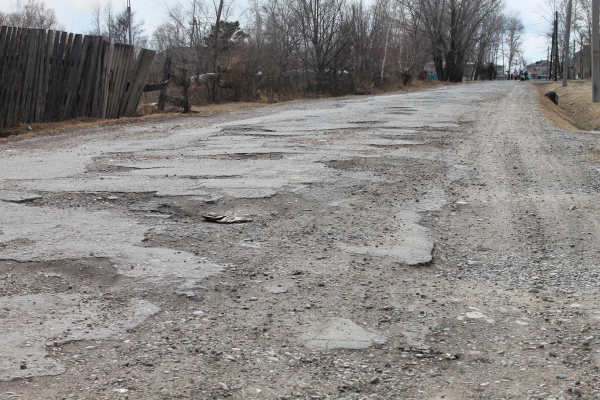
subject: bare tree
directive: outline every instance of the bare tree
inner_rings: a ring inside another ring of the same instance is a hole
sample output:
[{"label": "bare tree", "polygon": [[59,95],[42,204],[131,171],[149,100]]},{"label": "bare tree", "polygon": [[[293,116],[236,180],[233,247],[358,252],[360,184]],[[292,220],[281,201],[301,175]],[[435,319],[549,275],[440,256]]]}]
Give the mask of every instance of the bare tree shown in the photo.
[{"label": "bare tree", "polygon": [[473,48],[479,39],[478,34],[482,24],[489,16],[501,8],[501,0],[418,0],[421,8],[421,13],[425,33],[429,38],[434,61],[437,69],[443,80],[448,80],[452,82],[459,82],[463,79],[464,65],[468,52]]},{"label": "bare tree", "polygon": [[427,36],[423,34],[423,29],[422,25],[423,17],[421,13],[422,9],[416,1],[408,1],[402,0],[403,31],[405,44],[404,51],[405,67],[413,74],[418,74],[422,69],[426,61],[428,53],[424,49],[424,44]]},{"label": "bare tree", "polygon": [[19,0],[13,6],[13,11],[5,14],[2,17],[3,20],[2,24],[11,26],[27,28],[48,29],[59,29],[61,28],[55,13],[54,9],[48,7],[43,0],[26,0],[23,2]]},{"label": "bare tree", "polygon": [[482,75],[490,63],[494,63],[497,58],[499,50],[503,41],[504,28],[505,18],[498,9],[494,12],[489,14],[482,22],[478,30],[476,43],[475,47],[472,51],[472,56],[475,60],[475,66],[472,77],[474,79],[478,74]]},{"label": "bare tree", "polygon": [[102,19],[102,5],[98,2],[92,7],[92,26],[89,32],[92,35],[98,36],[103,35],[102,28],[103,28]]},{"label": "bare tree", "polygon": [[508,71],[511,71],[511,67],[515,59],[521,54],[522,48],[522,38],[524,31],[524,26],[517,14],[512,14],[507,17],[505,21],[505,34],[504,32],[505,39],[508,49],[507,48],[508,56]]},{"label": "bare tree", "polygon": [[305,62],[312,67],[316,75],[317,92],[322,91],[326,70],[332,73],[334,78],[337,73],[337,57],[349,41],[346,29],[348,25],[346,19],[345,0],[297,0],[295,11],[302,32]]}]

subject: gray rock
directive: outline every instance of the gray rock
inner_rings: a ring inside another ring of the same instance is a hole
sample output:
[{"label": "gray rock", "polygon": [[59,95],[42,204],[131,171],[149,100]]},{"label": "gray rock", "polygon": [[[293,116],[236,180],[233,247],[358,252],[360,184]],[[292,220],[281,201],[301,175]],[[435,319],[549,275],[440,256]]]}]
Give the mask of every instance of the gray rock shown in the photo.
[{"label": "gray rock", "polygon": [[376,343],[385,343],[386,340],[374,331],[364,329],[349,319],[338,318],[334,318],[326,321],[324,325],[319,326],[304,334],[302,338],[308,348],[319,349],[364,349],[370,347]]},{"label": "gray rock", "polygon": [[265,290],[268,292],[275,294],[286,293],[288,290],[288,288],[280,286],[272,286],[270,287],[265,287]]}]

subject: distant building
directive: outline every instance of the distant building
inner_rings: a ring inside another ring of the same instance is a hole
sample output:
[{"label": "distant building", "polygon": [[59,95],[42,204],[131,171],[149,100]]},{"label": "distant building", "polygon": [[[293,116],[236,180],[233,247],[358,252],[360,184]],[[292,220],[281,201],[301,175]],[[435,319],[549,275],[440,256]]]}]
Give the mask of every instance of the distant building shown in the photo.
[{"label": "distant building", "polygon": [[591,68],[590,49],[590,45],[584,45],[582,49],[574,54],[573,57],[574,58],[573,63],[575,66],[575,73],[578,79],[586,79],[591,77]]},{"label": "distant building", "polygon": [[494,65],[495,73],[494,79],[507,79],[507,75],[505,70],[505,66],[503,65]]},{"label": "distant building", "polygon": [[538,79],[539,76],[542,75],[548,76],[550,73],[550,65],[549,61],[545,60],[537,61],[535,63],[529,64],[525,67],[531,76],[531,79]]}]

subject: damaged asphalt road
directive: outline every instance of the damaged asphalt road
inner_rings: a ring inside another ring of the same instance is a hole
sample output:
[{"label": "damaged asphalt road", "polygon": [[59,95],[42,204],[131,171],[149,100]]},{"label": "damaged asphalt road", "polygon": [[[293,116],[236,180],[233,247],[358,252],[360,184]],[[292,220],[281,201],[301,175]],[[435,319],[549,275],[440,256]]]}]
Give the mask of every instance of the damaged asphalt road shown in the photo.
[{"label": "damaged asphalt road", "polygon": [[[383,96],[298,102],[208,117],[181,117],[159,122],[148,120],[126,126],[100,127],[60,135],[0,143],[0,399],[124,398],[345,399],[388,398],[459,399],[468,398],[600,398],[598,328],[600,321],[598,256],[600,251],[598,134],[591,132],[567,132],[554,127],[537,112],[533,88],[516,82],[494,82]],[[213,224],[201,219],[205,213],[250,218],[246,224]]]}]

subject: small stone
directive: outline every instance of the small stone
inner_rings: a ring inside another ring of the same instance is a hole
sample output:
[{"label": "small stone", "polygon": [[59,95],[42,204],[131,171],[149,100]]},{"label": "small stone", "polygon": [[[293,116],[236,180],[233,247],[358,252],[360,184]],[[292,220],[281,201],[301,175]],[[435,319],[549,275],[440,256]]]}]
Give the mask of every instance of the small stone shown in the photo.
[{"label": "small stone", "polygon": [[566,379],[567,377],[567,376],[563,374],[559,374],[555,377],[558,379],[563,380],[561,379]]},{"label": "small stone", "polygon": [[372,379],[371,377],[370,384],[376,384],[380,382],[380,377],[378,376],[374,376]]},{"label": "small stone", "polygon": [[468,312],[465,314],[467,318],[473,319],[477,319],[486,318],[486,317],[483,313],[479,312]]},{"label": "small stone", "polygon": [[172,372],[169,370],[164,370],[163,373],[165,374],[169,374]]},{"label": "small stone", "polygon": [[265,287],[265,290],[271,293],[276,294],[285,293],[289,290],[285,287],[280,286],[276,286],[274,287]]},{"label": "small stone", "polygon": [[279,359],[276,357],[266,357],[267,360],[273,362],[279,362]]},{"label": "small stone", "polygon": [[247,300],[249,301],[258,301],[258,297],[252,297]]}]

